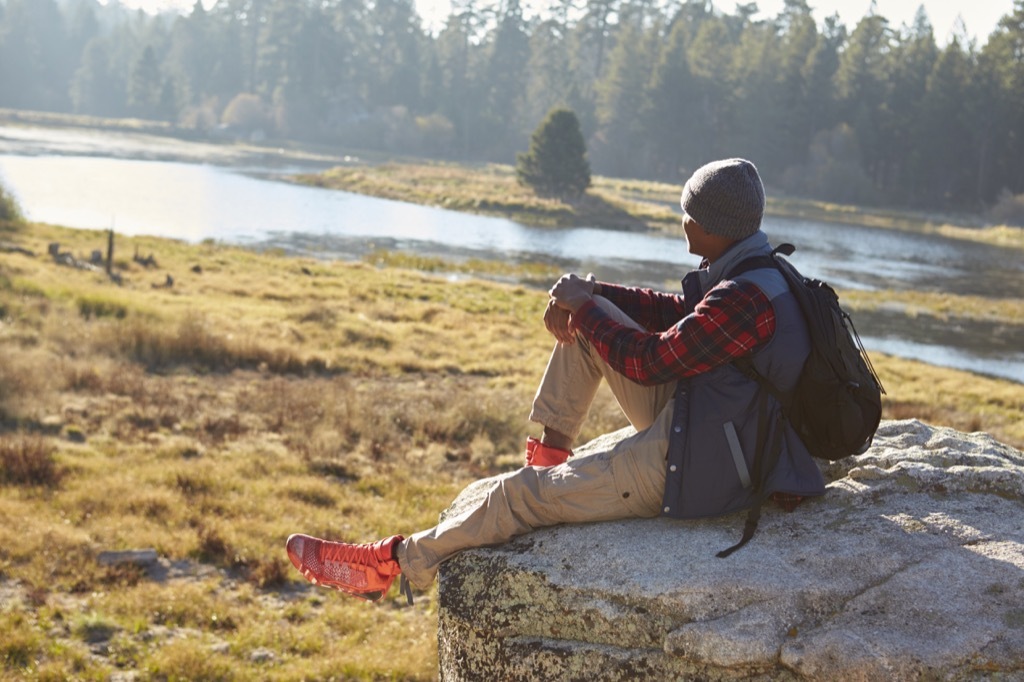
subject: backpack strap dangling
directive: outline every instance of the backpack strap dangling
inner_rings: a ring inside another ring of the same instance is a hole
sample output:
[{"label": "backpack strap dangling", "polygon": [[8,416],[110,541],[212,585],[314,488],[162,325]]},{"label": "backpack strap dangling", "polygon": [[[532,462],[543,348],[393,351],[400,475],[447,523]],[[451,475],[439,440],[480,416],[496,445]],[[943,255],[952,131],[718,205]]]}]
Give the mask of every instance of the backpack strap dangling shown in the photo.
[{"label": "backpack strap dangling", "polygon": [[768,422],[766,393],[762,393],[758,430],[758,449],[755,455],[753,478],[755,485],[755,499],[748,512],[742,536],[738,543],[717,553],[716,557],[725,558],[744,546],[752,539],[758,527],[762,506],[770,494],[765,491],[768,478],[778,462],[780,456],[784,426],[781,415],[777,415],[771,446],[766,450],[764,446]]}]

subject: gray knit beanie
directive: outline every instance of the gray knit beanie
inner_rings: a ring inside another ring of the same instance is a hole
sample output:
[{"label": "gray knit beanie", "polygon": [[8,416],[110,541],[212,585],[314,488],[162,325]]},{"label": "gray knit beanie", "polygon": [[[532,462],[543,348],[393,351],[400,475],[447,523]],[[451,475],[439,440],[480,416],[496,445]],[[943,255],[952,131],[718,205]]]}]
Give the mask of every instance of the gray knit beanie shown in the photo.
[{"label": "gray knit beanie", "polygon": [[764,189],[756,168],[750,161],[734,158],[709,163],[696,170],[684,186],[680,202],[683,210],[709,233],[736,240],[743,239],[755,233],[760,227],[765,205]]}]

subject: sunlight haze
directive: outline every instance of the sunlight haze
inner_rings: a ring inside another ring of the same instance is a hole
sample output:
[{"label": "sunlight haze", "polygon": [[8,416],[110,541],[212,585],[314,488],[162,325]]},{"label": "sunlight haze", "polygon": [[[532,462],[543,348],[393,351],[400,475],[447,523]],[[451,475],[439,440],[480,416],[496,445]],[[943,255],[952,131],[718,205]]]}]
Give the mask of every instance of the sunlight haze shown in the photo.
[{"label": "sunlight haze", "polygon": [[[911,25],[918,8],[923,5],[933,26],[937,42],[945,45],[954,30],[959,16],[963,19],[968,35],[983,44],[1002,16],[1011,12],[1013,8],[1012,0],[974,0],[968,3],[954,3],[947,0],[879,0],[876,4],[876,11],[888,20],[893,28],[899,28],[901,24]],[[860,19],[869,12],[872,0],[811,0],[809,4],[816,20],[820,23],[827,17],[837,13],[845,25],[852,30]],[[440,30],[450,10],[450,2],[446,0],[415,0],[415,4],[425,26],[432,31]],[[194,0],[120,0],[123,5],[152,12],[167,10],[186,11],[194,5]],[[761,10],[761,17],[776,16],[784,5],[783,0],[762,0],[756,3]],[[544,6],[543,2],[524,0],[523,5],[527,13]],[[735,11],[735,3],[721,2],[715,5],[730,12]],[[215,4],[215,0],[202,0],[207,9]]]}]

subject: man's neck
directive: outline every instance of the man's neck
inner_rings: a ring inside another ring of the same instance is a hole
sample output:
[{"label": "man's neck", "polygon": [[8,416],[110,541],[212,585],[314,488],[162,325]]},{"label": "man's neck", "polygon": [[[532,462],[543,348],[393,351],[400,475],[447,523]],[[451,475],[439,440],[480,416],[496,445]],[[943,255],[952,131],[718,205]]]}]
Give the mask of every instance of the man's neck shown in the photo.
[{"label": "man's neck", "polygon": [[701,254],[709,265],[713,263],[720,258],[739,241],[725,238],[716,237],[716,238],[709,240],[705,253]]}]

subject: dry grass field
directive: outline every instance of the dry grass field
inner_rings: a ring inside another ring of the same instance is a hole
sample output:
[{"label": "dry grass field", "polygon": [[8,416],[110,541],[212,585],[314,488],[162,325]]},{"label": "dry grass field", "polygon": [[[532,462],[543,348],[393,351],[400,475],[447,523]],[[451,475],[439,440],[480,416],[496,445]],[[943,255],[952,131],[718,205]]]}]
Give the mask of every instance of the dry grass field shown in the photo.
[{"label": "dry grass field", "polygon": [[[46,253],[51,241],[81,258],[106,245],[105,234],[47,226],[8,224],[0,233],[0,471],[0,679],[107,680],[119,672],[140,680],[302,680],[306,679],[427,680],[436,679],[436,592],[422,594],[411,608],[393,591],[382,605],[373,605],[308,586],[288,563],[282,547],[288,534],[299,531],[359,542],[430,526],[467,481],[516,467],[521,460],[529,403],[552,343],[540,323],[544,289],[493,280],[542,281],[558,273],[486,263],[447,263],[376,254],[365,262],[327,262],[221,246],[119,236],[114,264],[124,283],[117,287],[101,272],[58,265]],[[1024,385],[878,356],[875,361],[888,390],[887,414],[989,432],[1018,447],[1024,446]],[[583,438],[624,425],[607,393],[602,393]],[[157,564],[104,564],[101,552],[155,549]],[[157,263],[148,268],[131,258],[136,251]]]}]

